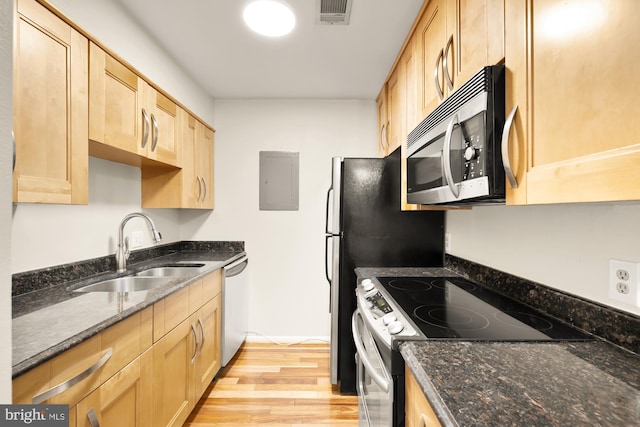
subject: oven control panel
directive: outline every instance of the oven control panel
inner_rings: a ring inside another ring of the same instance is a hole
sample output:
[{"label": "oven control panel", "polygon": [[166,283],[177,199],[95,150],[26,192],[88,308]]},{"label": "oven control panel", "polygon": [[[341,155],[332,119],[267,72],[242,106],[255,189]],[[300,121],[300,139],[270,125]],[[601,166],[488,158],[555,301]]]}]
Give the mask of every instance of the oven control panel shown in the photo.
[{"label": "oven control panel", "polygon": [[387,294],[385,290],[370,279],[364,279],[362,282],[358,283],[356,291],[358,307],[366,321],[368,330],[383,339],[391,348],[392,342],[392,337],[399,339],[413,337],[420,335],[407,319],[402,311],[395,306],[395,301]]},{"label": "oven control panel", "polygon": [[393,310],[380,292],[376,291],[373,295],[365,296],[365,298],[369,303],[369,307],[378,317],[382,317],[392,312]]}]

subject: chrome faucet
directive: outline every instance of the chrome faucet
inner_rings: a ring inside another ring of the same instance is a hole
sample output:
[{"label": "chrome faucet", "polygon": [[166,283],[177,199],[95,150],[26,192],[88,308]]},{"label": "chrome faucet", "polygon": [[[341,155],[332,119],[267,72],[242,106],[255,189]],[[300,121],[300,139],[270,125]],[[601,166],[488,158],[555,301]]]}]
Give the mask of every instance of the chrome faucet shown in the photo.
[{"label": "chrome faucet", "polygon": [[123,234],[125,224],[131,219],[135,217],[139,217],[146,220],[151,230],[153,241],[156,242],[162,240],[161,233],[157,230],[153,221],[150,217],[142,213],[132,213],[125,216],[121,222],[119,228],[118,241],[118,245],[115,256],[117,265],[117,272],[125,272],[127,267],[126,264],[130,254],[129,249],[129,241],[128,237],[124,238]]}]

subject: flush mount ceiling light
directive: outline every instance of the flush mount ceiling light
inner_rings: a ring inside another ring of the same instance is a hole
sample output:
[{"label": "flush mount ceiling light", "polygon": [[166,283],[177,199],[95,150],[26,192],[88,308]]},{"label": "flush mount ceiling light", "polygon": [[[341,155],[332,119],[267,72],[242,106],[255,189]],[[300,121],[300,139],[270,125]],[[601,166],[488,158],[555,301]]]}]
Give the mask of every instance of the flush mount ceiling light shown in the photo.
[{"label": "flush mount ceiling light", "polygon": [[280,1],[274,0],[254,0],[245,7],[243,14],[243,18],[248,27],[259,34],[270,37],[279,37],[287,34],[292,31],[295,25],[295,17],[292,11],[287,5]]}]

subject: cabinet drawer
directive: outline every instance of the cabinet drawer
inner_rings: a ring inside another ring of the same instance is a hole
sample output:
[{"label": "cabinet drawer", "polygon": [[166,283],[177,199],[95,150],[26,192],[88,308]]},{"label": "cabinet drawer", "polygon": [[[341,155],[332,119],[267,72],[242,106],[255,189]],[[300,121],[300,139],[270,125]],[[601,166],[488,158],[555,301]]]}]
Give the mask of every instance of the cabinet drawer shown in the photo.
[{"label": "cabinet drawer", "polygon": [[[13,403],[31,404],[34,400],[38,401],[50,395],[44,402],[73,405],[90,393],[148,348],[151,344],[152,309],[148,308],[110,327],[99,334],[73,347],[52,359],[30,370],[13,381]],[[69,382],[74,385],[57,393],[52,389]]]},{"label": "cabinet drawer", "polygon": [[185,287],[159,301],[154,304],[154,319],[153,340],[156,342],[183,321],[190,315],[189,299],[190,295],[190,287]]},{"label": "cabinet drawer", "polygon": [[203,278],[203,302],[208,301],[220,293],[222,289],[222,269],[219,269]]}]

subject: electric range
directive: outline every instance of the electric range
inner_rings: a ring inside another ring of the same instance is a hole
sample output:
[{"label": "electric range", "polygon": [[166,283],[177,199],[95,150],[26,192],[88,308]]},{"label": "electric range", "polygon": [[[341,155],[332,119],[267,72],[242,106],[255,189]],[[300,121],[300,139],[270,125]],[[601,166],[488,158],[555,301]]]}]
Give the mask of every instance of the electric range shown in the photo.
[{"label": "electric range", "polygon": [[360,425],[380,427],[404,427],[404,363],[398,347],[401,342],[409,340],[519,341],[592,340],[592,336],[482,286],[460,277],[377,277],[362,280],[357,284],[356,291],[357,307],[352,318],[352,334],[356,348],[356,370]]},{"label": "electric range", "polygon": [[442,278],[436,277],[382,277],[377,280],[396,305],[413,324],[426,338],[433,339],[487,340],[505,341],[509,340],[524,341],[572,340],[590,339],[590,336],[577,329],[556,320],[522,304],[463,278],[453,277]]}]

